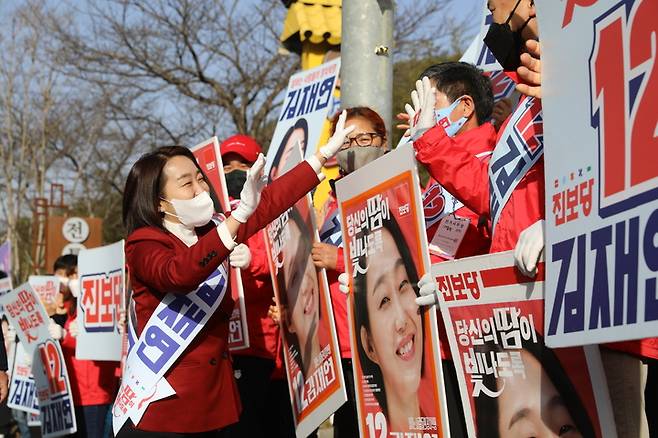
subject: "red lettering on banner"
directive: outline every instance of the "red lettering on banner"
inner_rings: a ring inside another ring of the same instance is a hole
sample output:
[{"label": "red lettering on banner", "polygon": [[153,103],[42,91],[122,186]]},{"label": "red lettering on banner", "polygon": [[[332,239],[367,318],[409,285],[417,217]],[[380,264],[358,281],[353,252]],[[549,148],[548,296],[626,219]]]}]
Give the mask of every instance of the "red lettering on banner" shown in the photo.
[{"label": "red lettering on banner", "polygon": [[118,417],[120,414],[116,415],[115,411],[118,410],[125,415],[129,409],[133,407],[136,401],[136,394],[132,388],[128,386],[123,386],[120,390],[114,405],[113,410],[113,414]]},{"label": "red lettering on banner", "polygon": [[83,323],[87,331],[113,331],[118,320],[119,313],[121,306],[121,296],[123,288],[123,278],[122,271],[118,270],[107,274],[103,273],[89,276],[84,276],[81,280],[83,316]]},{"label": "red lettering on banner", "polygon": [[625,153],[625,135],[626,131],[624,73],[622,22],[620,17],[600,32],[598,51],[593,69],[596,75],[595,89],[597,96],[601,96],[601,102],[595,105],[606,108],[600,123],[604,128],[601,133],[605,152],[604,170],[602,174],[605,179],[604,191],[605,197],[623,191],[625,184],[626,166]]},{"label": "red lettering on banner", "polygon": [[572,20],[573,16],[574,10],[576,6],[585,7],[585,8],[594,5],[598,0],[567,0],[567,4],[565,9],[564,20],[563,18],[562,29],[569,25]]},{"label": "red lettering on banner", "polygon": [[595,179],[591,178],[585,181],[563,189],[552,196],[552,212],[554,216],[554,222],[556,226],[559,226],[579,218],[581,216],[590,216],[592,205],[592,195],[594,180]]},{"label": "red lettering on banner", "polygon": [[638,7],[635,13],[630,34],[630,68],[639,75],[645,75],[643,81],[646,86],[642,95],[638,96],[641,100],[637,105],[637,109],[633,111],[634,115],[631,145],[631,185],[638,184],[658,176],[658,170],[656,165],[650,157],[658,150],[658,139],[656,135],[656,115],[654,106],[658,99],[658,78],[654,78],[658,65],[655,53],[656,37],[658,26],[656,22],[658,8],[655,2],[645,0]]},{"label": "red lettering on banner", "polygon": [[56,296],[59,291],[55,289],[55,282],[52,280],[48,280],[45,284],[40,284],[32,285],[33,290],[37,293],[44,303],[54,303]]},{"label": "red lettering on banner", "polygon": [[470,297],[476,300],[480,298],[480,286],[479,277],[477,272],[466,272],[452,275],[440,276],[436,278],[439,292],[442,293],[446,301],[460,300],[464,300]]},{"label": "red lettering on banner", "polygon": [[53,340],[49,340],[38,346],[40,355],[49,385],[51,399],[55,395],[68,393],[62,365],[62,358]]},{"label": "red lettering on banner", "polygon": [[658,65],[655,49],[655,38],[658,28],[655,17],[658,12],[656,1],[638,0],[632,4],[632,11],[628,11],[629,6],[623,2],[616,5],[594,22],[595,39],[590,64],[592,126],[598,130],[599,151],[601,167],[600,214],[604,218],[633,208],[658,198],[658,169],[650,158],[658,146],[656,135],[656,118],[653,106],[658,96],[658,83],[653,76]]},{"label": "red lettering on banner", "polygon": [[203,155],[205,167],[205,172],[208,173],[212,172],[216,167],[215,153],[212,142],[211,144],[207,145]]}]

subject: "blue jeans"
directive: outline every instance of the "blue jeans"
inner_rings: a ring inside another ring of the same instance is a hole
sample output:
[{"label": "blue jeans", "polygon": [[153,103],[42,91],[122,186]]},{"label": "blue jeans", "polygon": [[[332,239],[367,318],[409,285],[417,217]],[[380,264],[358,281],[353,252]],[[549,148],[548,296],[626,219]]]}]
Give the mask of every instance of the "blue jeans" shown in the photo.
[{"label": "blue jeans", "polygon": [[12,416],[17,423],[21,436],[22,437],[30,438],[30,431],[28,425],[28,414],[24,411],[17,410],[15,409],[11,409]]},{"label": "blue jeans", "polygon": [[102,404],[100,405],[79,406],[75,408],[77,427],[77,436],[91,438],[103,438],[108,409],[112,406],[109,404]]}]

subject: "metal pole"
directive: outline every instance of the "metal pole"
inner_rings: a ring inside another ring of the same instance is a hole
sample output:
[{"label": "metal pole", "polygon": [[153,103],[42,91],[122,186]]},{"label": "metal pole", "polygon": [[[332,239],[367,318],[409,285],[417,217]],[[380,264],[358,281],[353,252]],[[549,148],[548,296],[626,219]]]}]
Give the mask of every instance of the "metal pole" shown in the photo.
[{"label": "metal pole", "polygon": [[393,0],[342,0],[341,80],[341,106],[345,108],[357,106],[368,106],[378,112],[386,123],[390,147],[392,113],[393,67],[392,61],[394,4]]}]

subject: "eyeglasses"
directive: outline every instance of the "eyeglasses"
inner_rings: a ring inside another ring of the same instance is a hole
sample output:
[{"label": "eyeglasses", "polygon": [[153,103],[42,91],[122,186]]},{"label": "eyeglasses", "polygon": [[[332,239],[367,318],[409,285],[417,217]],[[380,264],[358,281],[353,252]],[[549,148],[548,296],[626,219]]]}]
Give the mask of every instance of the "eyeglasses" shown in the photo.
[{"label": "eyeglasses", "polygon": [[383,138],[380,134],[372,132],[368,133],[360,133],[355,136],[350,138],[346,138],[343,144],[342,148],[345,149],[351,147],[355,143],[357,145],[362,147],[371,146],[375,138]]}]

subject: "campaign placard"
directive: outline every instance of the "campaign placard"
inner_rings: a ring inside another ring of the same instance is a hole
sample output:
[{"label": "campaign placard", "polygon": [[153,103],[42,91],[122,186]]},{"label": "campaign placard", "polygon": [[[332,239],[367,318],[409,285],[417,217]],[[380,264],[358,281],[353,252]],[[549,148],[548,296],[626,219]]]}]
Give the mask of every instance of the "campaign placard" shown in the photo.
[{"label": "campaign placard", "polygon": [[29,357],[33,357],[39,342],[50,337],[48,328],[49,318],[38,296],[32,289],[29,283],[25,283],[8,293],[0,297],[0,304],[4,307],[6,315],[10,324],[14,327],[23,347],[26,351]]},{"label": "campaign placard", "polygon": [[79,331],[76,341],[76,358],[86,360],[120,361],[122,349],[122,337],[119,331],[119,321],[125,309],[124,301],[125,269],[124,240],[111,244],[111,245],[80,251],[79,256],[78,268],[80,280],[80,296],[77,301],[77,319]]},{"label": "campaign placard", "polygon": [[61,347],[58,341],[48,339],[39,343],[33,362],[33,372],[37,390],[42,436],[47,437],[57,437],[75,433],[77,428],[70,384]]},{"label": "campaign placard", "polygon": [[[542,104],[546,121],[545,138],[547,144],[545,162],[546,200],[546,257],[548,274],[546,284],[546,343],[553,347],[579,345],[655,337],[658,332],[658,244],[655,237],[658,232],[658,168],[654,159],[658,138],[656,134],[656,78],[651,75],[658,63],[655,47],[657,3],[651,0],[572,0],[564,2],[536,2],[542,45]],[[650,341],[658,350],[658,341]]]},{"label": "campaign placard", "polygon": [[528,430],[544,430],[559,437],[566,433],[584,437],[616,437],[616,431],[605,377],[597,346],[576,347],[552,350],[546,346],[543,327],[544,305],[544,264],[540,263],[537,277],[533,280],[520,274],[514,265],[513,251],[434,264],[431,272],[436,279],[441,310],[460,386],[460,390],[469,438],[532,435]]},{"label": "campaign placard", "polygon": [[23,411],[37,415],[39,414],[39,407],[35,380],[32,371],[32,361],[20,343],[16,343],[15,348],[15,352],[11,369],[11,375],[9,385],[9,392],[7,400],[7,405],[9,408]]},{"label": "campaign placard", "polygon": [[[204,142],[194,145],[191,149],[204,173],[208,179],[218,199],[222,212],[226,213],[232,210],[227,188],[219,144],[217,137],[212,137]],[[250,348],[244,291],[241,276],[240,269],[231,267],[229,272],[232,297],[236,302],[229,324],[229,350],[234,351]]]},{"label": "campaign placard", "polygon": [[48,328],[49,320],[46,311],[37,294],[32,289],[29,283],[25,283],[9,293],[0,297],[0,304],[4,306],[5,312],[10,324],[15,328],[19,340],[27,355],[32,358],[32,371],[35,380],[41,423],[41,432],[43,437],[58,437],[76,432],[76,422],[68,374],[59,342],[51,340]]},{"label": "campaign placard", "polygon": [[429,270],[429,257],[418,176],[412,146],[406,144],[339,180],[336,185],[343,237],[346,270],[350,279],[348,306],[353,367],[360,435],[367,438],[420,436],[425,437],[448,437],[449,429],[439,350],[436,312],[421,308],[416,303],[418,279]]},{"label": "campaign placard", "polygon": [[55,276],[40,276],[32,275],[27,279],[33,289],[38,295],[45,306],[54,306],[56,303],[56,299],[60,289],[59,279]]},{"label": "campaign placard", "polygon": [[268,151],[265,172],[271,181],[282,174],[292,152],[301,144],[303,158],[307,158],[315,153],[322,133],[322,129],[328,115],[331,105],[333,93],[340,69],[340,59],[338,58],[312,69],[302,71],[291,76],[280,115]]},{"label": "campaign placard", "polygon": [[[269,266],[275,295],[280,311],[280,325],[289,390],[296,428],[296,436],[300,438],[307,436],[332,414],[347,400],[330,293],[325,270],[316,268],[311,257],[312,243],[320,241],[316,225],[311,195],[307,194],[292,207],[267,226],[264,232]],[[301,150],[297,148],[291,152],[289,164],[301,162]]]}]

